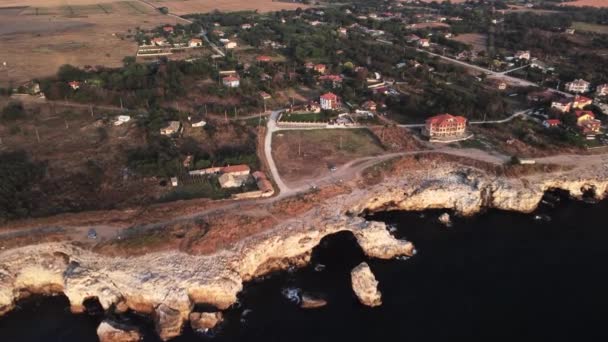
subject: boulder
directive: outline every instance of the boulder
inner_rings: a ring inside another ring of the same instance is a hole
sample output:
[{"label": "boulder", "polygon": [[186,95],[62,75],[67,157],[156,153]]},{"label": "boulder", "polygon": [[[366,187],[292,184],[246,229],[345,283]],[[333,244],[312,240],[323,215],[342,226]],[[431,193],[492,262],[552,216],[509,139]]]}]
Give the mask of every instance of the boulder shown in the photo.
[{"label": "boulder", "polygon": [[135,328],[128,326],[123,325],[113,322],[104,319],[97,329],[97,334],[100,342],[136,342],[141,340],[141,335],[139,331]]},{"label": "boulder", "polygon": [[172,338],[179,336],[181,333],[183,322],[181,312],[170,307],[165,304],[160,304],[155,311],[155,322],[156,330],[158,334],[163,341],[166,341]]},{"label": "boulder", "polygon": [[382,303],[381,294],[377,287],[378,286],[378,282],[367,263],[363,262],[354,268],[351,272],[351,281],[353,290],[361,303],[371,307],[380,306]]},{"label": "boulder", "polygon": [[306,293],[302,295],[300,307],[304,309],[310,309],[319,308],[324,306],[327,305],[327,301],[324,299],[320,297],[310,294],[306,294]]},{"label": "boulder", "polygon": [[212,329],[222,322],[223,316],[221,312],[192,312],[189,316],[190,323],[193,330],[201,330],[205,331],[211,329]]}]

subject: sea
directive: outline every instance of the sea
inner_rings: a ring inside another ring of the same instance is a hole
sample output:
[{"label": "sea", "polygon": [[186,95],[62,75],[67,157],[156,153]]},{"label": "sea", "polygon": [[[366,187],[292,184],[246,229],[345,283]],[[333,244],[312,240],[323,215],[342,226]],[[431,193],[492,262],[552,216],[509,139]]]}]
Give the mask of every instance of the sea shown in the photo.
[{"label": "sea", "polygon": [[[366,258],[351,233],[345,232],[326,237],[314,251],[311,265],[306,267],[274,273],[246,284],[237,304],[225,312],[225,321],[217,329],[203,333],[185,327],[183,335],[173,340],[177,342],[204,341],[523,341],[608,341],[608,202],[591,203],[569,199],[561,193],[549,197],[535,213],[527,214],[490,210],[470,218],[452,216],[452,223],[448,227],[437,219],[445,211],[403,212],[381,212],[367,218],[389,223],[395,236],[412,241],[418,253],[413,257],[387,261]],[[97,341],[96,328],[101,318],[101,314],[71,314],[65,296],[31,298],[21,302],[18,308],[0,319],[0,342],[90,342]],[[359,303],[351,288],[350,270],[363,261],[367,261],[378,280],[383,302],[382,307],[370,308]],[[159,341],[149,318],[135,314],[117,318],[138,326],[144,333],[143,341]],[[328,305],[315,309],[302,309],[299,304],[303,293],[326,299]]]}]

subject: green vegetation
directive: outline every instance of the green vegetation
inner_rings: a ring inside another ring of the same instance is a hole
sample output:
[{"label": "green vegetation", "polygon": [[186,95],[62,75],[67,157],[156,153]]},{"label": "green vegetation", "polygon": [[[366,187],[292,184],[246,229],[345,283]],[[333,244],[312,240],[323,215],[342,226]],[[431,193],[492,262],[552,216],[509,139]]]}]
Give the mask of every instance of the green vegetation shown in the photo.
[{"label": "green vegetation", "polygon": [[0,221],[30,216],[35,209],[36,187],[42,180],[45,174],[46,166],[42,163],[38,163],[31,160],[26,153],[21,151],[21,152],[0,153]]},{"label": "green vegetation", "polygon": [[26,116],[25,110],[21,102],[11,102],[3,108],[0,117],[1,120],[6,122],[11,121],[15,121],[20,119],[24,119]]}]

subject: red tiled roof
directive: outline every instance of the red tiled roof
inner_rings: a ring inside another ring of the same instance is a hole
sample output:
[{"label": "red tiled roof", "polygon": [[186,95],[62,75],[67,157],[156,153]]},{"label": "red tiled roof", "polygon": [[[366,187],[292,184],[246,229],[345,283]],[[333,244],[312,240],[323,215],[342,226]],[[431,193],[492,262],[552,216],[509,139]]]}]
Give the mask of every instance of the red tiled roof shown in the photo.
[{"label": "red tiled roof", "polygon": [[324,75],[319,77],[319,80],[325,80],[329,81],[340,82],[342,81],[342,77],[339,75]]},{"label": "red tiled roof", "polygon": [[585,115],[589,115],[593,118],[595,118],[595,116],[593,112],[592,111],[584,110],[576,110],[575,113],[576,117],[578,118]]},{"label": "red tiled roof", "polygon": [[244,164],[239,164],[241,165],[237,165],[227,166],[222,169],[222,172],[225,173],[246,172],[248,172],[250,171],[250,167],[248,165]]},{"label": "red tiled roof", "polygon": [[555,125],[559,125],[561,124],[561,120],[557,119],[549,119],[545,121],[547,124],[552,126]]},{"label": "red tiled roof", "polygon": [[443,114],[431,117],[426,120],[427,125],[428,124],[442,124],[447,121],[450,120],[454,120],[458,123],[462,123],[466,125],[467,119],[461,116],[454,116],[450,114],[446,113],[444,114]]},{"label": "red tiled roof", "polygon": [[238,81],[239,79],[238,77],[232,76],[228,76],[223,78],[223,82],[229,82]]},{"label": "red tiled roof", "polygon": [[588,102],[592,102],[592,99],[588,98],[584,96],[578,95],[576,95],[574,99],[575,102],[581,103]]},{"label": "red tiled roof", "polygon": [[263,55],[256,57],[256,60],[259,62],[267,62],[271,61],[271,57]]},{"label": "red tiled roof", "polygon": [[332,101],[337,101],[338,96],[330,92],[325,94],[324,94],[319,98]]}]

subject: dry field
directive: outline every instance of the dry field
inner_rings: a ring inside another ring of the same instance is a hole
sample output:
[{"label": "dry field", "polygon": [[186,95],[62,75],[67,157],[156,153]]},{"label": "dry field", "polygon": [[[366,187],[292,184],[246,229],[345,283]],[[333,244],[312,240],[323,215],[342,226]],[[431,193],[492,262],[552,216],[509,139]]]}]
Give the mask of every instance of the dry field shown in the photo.
[{"label": "dry field", "polygon": [[[9,84],[18,85],[30,79],[54,74],[60,65],[68,63],[79,66],[90,65],[119,66],[125,56],[131,56],[136,53],[137,45],[133,39],[126,37],[134,27],[151,28],[165,23],[174,24],[177,19],[160,14],[150,7],[138,1],[80,0],[53,0],[49,1],[35,0],[20,2],[12,0],[0,0],[0,63],[6,62],[6,66],[0,65],[0,86],[5,86]],[[21,7],[10,8],[17,5]]]},{"label": "dry field", "polygon": [[485,34],[471,33],[464,34],[460,34],[452,38],[452,39],[462,43],[468,44],[472,46],[474,51],[485,51],[486,47],[486,42],[487,38]]},{"label": "dry field", "polygon": [[273,141],[273,155],[282,177],[289,184],[294,184],[304,179],[316,178],[328,174],[330,166],[340,166],[354,159],[367,156],[380,154],[384,151],[375,135],[364,129],[342,130],[343,129],[327,130],[303,130],[276,132]]},{"label": "dry field", "polygon": [[295,3],[282,2],[270,0],[189,0],[152,0],[149,2],[158,7],[165,7],[169,8],[170,12],[179,15],[183,15],[193,13],[201,13],[210,12],[215,10],[224,11],[233,11],[256,10],[260,12],[267,12],[285,10],[294,10],[298,8],[305,8],[306,5]]},{"label": "dry field", "polygon": [[571,2],[563,3],[562,6],[567,6],[582,7],[586,6],[599,7],[608,7],[608,0],[578,0]]}]

